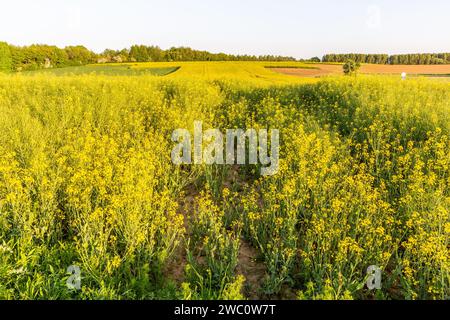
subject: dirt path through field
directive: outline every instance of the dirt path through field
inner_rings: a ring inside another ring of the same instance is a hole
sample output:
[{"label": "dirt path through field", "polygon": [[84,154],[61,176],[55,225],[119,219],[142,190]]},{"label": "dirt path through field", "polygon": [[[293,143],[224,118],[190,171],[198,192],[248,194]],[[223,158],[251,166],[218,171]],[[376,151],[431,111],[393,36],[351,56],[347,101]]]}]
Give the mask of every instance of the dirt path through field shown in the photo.
[{"label": "dirt path through field", "polygon": [[[165,269],[165,273],[166,277],[179,285],[185,281],[185,269],[187,264],[186,249],[187,244],[186,240],[190,237],[189,221],[194,213],[195,203],[200,194],[200,192],[194,184],[190,184],[184,189],[184,193],[179,202],[178,213],[182,215],[184,219],[185,233],[184,238],[176,250],[172,260]],[[259,253],[257,249],[253,247],[250,243],[241,237],[238,258],[238,263],[236,269],[236,274],[242,275],[246,278],[244,293],[247,298],[255,300],[261,299],[261,291],[260,289],[266,275],[266,267],[264,263],[258,260]],[[242,186],[245,182],[238,171],[238,167],[234,166],[230,171],[229,174],[224,182],[224,186],[231,188],[232,185],[238,185]]]},{"label": "dirt path through field", "polygon": [[178,214],[182,215],[184,220],[184,224],[185,232],[184,236],[181,242],[174,252],[174,256],[172,260],[166,268],[165,273],[168,279],[170,279],[179,285],[185,281],[185,269],[187,264],[186,249],[186,240],[189,236],[190,233],[189,228],[189,220],[193,214],[194,210],[195,203],[195,199],[199,194],[194,185],[190,184],[185,187],[184,193],[179,202],[178,210]]}]

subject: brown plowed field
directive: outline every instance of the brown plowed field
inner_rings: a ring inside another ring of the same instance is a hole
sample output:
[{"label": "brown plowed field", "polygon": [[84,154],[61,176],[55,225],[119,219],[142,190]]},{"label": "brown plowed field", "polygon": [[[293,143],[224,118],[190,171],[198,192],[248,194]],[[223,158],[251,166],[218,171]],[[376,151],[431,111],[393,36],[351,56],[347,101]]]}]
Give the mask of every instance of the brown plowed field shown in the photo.
[{"label": "brown plowed field", "polygon": [[[369,74],[400,74],[404,72],[415,75],[420,74],[434,75],[445,74],[450,74],[450,65],[387,65],[365,64],[361,66],[360,73]],[[317,69],[284,68],[273,68],[274,71],[289,75],[304,77],[317,77],[332,74],[342,74],[342,65],[320,64],[312,64],[309,66],[319,68]]]}]

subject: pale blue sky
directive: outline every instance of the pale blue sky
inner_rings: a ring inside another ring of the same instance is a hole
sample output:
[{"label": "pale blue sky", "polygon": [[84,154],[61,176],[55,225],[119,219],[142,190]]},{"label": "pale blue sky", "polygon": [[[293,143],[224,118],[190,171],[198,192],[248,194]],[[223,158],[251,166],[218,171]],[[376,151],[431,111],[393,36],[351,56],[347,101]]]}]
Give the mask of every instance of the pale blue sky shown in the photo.
[{"label": "pale blue sky", "polygon": [[74,44],[82,44],[98,52],[106,48],[120,49],[136,43],[160,46],[165,49],[172,46],[189,46],[197,49],[238,54],[275,54],[306,58],[331,52],[340,53],[352,52],[371,53],[450,52],[450,0],[325,0],[319,1],[305,0],[185,0],[146,0],[15,0],[2,2],[0,18],[0,39],[16,45],[27,45],[33,43],[55,44],[61,47]]}]

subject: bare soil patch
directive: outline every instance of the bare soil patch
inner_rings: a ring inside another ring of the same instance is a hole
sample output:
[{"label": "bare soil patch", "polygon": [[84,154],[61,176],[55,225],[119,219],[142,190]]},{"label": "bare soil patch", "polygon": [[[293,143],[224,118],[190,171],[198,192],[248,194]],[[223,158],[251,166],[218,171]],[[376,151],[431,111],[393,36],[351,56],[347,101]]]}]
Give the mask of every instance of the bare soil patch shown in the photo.
[{"label": "bare soil patch", "polygon": [[271,68],[274,72],[278,72],[283,74],[296,76],[303,77],[318,77],[331,74],[341,73],[342,66],[338,65],[314,65],[318,69],[313,69],[291,68]]},{"label": "bare soil patch", "polygon": [[257,258],[259,254],[257,250],[253,247],[245,240],[241,239],[240,248],[238,257],[237,274],[240,274],[244,276],[246,280],[245,285],[245,294],[247,298],[253,300],[257,300],[261,299],[261,295],[260,288],[264,281],[266,273],[266,268],[264,263],[257,261]]},{"label": "bare soil patch", "polygon": [[404,72],[411,74],[450,74],[450,65],[379,65],[370,64],[361,66],[361,73],[378,74],[400,74]]},{"label": "bare soil patch", "polygon": [[[400,74],[404,72],[413,75],[446,75],[450,74],[450,65],[387,65],[365,64],[361,66],[360,73],[367,74]],[[319,77],[334,74],[343,74],[342,65],[315,64],[311,64],[312,67],[316,67],[318,69],[307,69],[285,68],[271,68],[273,71],[289,75],[303,77]]]},{"label": "bare soil patch", "polygon": [[[187,264],[186,249],[186,243],[184,238],[175,251],[174,256],[172,260],[168,265],[165,271],[165,275],[170,279],[176,283],[180,284],[185,281],[185,269]],[[184,195],[181,199],[179,203],[178,210],[178,214],[182,215],[184,219],[185,235],[185,239],[189,234],[189,219],[192,215],[194,210],[195,200],[199,193],[196,189],[194,185],[188,185],[185,190]]]}]

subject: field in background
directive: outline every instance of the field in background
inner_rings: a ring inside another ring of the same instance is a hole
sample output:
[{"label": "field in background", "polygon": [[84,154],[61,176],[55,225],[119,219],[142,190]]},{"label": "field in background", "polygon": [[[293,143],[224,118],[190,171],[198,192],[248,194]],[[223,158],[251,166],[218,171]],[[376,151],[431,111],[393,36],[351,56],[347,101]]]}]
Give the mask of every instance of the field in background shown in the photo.
[{"label": "field in background", "polygon": [[[196,77],[204,79],[215,79],[236,78],[259,82],[264,82],[268,84],[283,83],[300,83],[313,82],[313,78],[343,74],[342,65],[337,63],[331,64],[322,63],[318,64],[295,62],[151,62],[147,63],[103,64],[88,65],[86,66],[49,69],[23,73],[29,75],[39,74],[70,75],[77,75],[88,74],[118,76],[140,76],[144,75],[163,76],[170,76],[171,78]],[[379,74],[390,75],[399,75],[404,71],[410,76],[420,76],[445,80],[450,79],[450,65],[391,65],[363,64],[359,73],[375,75]]]},{"label": "field in background", "polygon": [[66,75],[74,75],[87,74],[102,75],[133,76],[150,75],[165,76],[168,78],[181,78],[224,79],[229,78],[252,81],[259,83],[274,84],[299,83],[312,82],[312,79],[302,79],[291,77],[276,72],[271,68],[285,66],[300,68],[315,68],[303,63],[291,62],[150,62],[148,63],[103,64],[90,65],[79,67],[74,67],[42,70],[23,73],[29,75],[43,74]]},{"label": "field in background", "polygon": [[[113,65],[134,75],[110,76],[82,72],[111,66],[88,66],[72,75],[51,76],[64,69],[35,74],[0,76],[0,266],[0,299],[450,299],[450,84],[424,79],[401,81],[400,77],[374,76],[303,78],[276,73],[269,67],[280,66],[290,70],[310,71],[313,66],[299,63],[187,62]],[[173,129],[185,128],[192,132],[195,120],[202,120],[204,129],[253,128],[275,128],[281,130],[280,170],[275,176],[260,176],[261,165],[228,166],[218,165],[175,166],[171,161]],[[373,264],[382,270],[382,290],[369,291],[366,286],[367,268]],[[81,291],[67,289],[67,267],[77,265],[81,271]],[[178,67],[177,71],[164,76],[148,75],[144,70],[171,70]]]},{"label": "field in background", "polygon": [[281,66],[289,66],[297,68],[310,68],[310,66],[306,64],[297,62],[190,62],[166,63],[142,63],[133,65],[134,69],[161,67],[169,67],[178,66],[181,68],[176,72],[170,76],[175,78],[190,77],[199,77],[203,79],[235,78],[250,80],[255,80],[261,82],[287,82],[298,83],[300,79],[294,79],[279,74],[275,72],[270,68]]},{"label": "field in background", "polygon": [[[431,77],[435,76],[448,77],[450,76],[450,65],[391,65],[369,64],[362,64],[360,71],[363,74],[375,74],[398,75],[404,72],[410,75]],[[328,75],[343,75],[342,65],[334,64],[310,64],[310,66],[317,69],[301,69],[285,68],[273,69],[278,72],[289,75],[301,77],[316,77]]]}]

